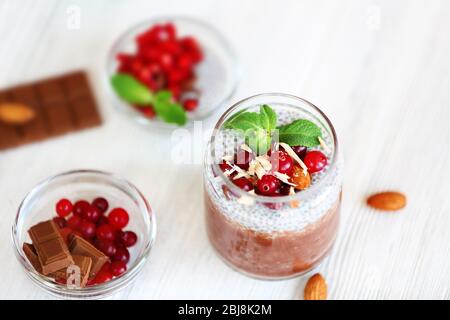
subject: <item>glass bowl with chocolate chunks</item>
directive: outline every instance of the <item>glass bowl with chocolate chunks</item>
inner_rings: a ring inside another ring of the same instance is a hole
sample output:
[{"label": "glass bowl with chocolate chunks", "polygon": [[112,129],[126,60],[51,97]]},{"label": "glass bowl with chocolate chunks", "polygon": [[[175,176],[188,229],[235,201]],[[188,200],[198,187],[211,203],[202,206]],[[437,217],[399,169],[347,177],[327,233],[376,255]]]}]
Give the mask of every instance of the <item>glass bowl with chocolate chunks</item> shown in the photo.
[{"label": "glass bowl with chocolate chunks", "polygon": [[147,201],[139,190],[126,180],[105,172],[90,170],[79,170],[64,173],[54,176],[38,184],[25,198],[20,205],[12,230],[12,234],[16,256],[28,276],[40,287],[49,293],[62,298],[71,298],[94,299],[112,295],[132,282],[143,267],[154,243],[156,232],[155,215]]},{"label": "glass bowl with chocolate chunks", "polygon": [[105,76],[105,82],[112,104],[142,124],[155,127],[172,129],[177,126],[184,126],[195,120],[204,120],[221,107],[233,94],[237,86],[239,75],[239,65],[233,48],[226,37],[212,26],[202,21],[190,17],[173,16],[169,17],[158,17],[141,22],[125,31],[112,46],[108,55]]}]

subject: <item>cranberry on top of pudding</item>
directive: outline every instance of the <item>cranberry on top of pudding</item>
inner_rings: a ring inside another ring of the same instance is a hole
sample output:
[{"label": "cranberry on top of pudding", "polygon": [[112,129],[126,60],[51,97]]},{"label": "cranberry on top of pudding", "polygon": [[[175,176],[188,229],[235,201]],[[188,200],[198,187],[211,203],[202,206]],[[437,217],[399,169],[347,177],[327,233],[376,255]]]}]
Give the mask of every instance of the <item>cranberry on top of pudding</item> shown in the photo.
[{"label": "cranberry on top of pudding", "polygon": [[322,137],[321,129],[313,122],[307,119],[298,119],[283,125],[278,125],[276,112],[268,105],[261,105],[259,112],[240,112],[233,116],[224,124],[224,128],[232,131],[243,138],[244,142],[234,154],[228,154],[223,157],[219,167],[235,185],[247,192],[265,196],[276,197],[291,195],[306,189],[311,185],[311,176],[322,171],[327,166],[328,160],[327,156],[316,147],[327,148]]}]

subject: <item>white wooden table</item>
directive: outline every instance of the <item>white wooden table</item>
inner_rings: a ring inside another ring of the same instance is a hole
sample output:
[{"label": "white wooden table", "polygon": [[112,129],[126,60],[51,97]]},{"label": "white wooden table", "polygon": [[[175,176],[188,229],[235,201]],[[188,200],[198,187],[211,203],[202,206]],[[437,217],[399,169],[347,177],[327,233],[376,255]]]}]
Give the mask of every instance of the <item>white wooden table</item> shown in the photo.
[{"label": "white wooden table", "polygon": [[[177,164],[170,161],[172,147],[170,134],[150,130],[132,123],[110,105],[102,86],[101,78],[106,53],[113,40],[125,29],[140,20],[163,14],[184,14],[201,18],[213,24],[232,40],[244,68],[240,86],[232,101],[260,92],[277,91],[292,93],[306,98],[321,107],[334,121],[345,149],[346,168],[342,223],[337,243],[331,255],[319,269],[329,282],[330,298],[345,299],[450,298],[450,37],[450,1],[376,0],[308,1],[304,0],[188,1],[81,1],[22,1],[2,0],[0,4],[0,87],[80,67],[87,69],[92,77],[105,122],[100,128],[0,153],[0,298],[46,299],[50,298],[27,278],[14,257],[10,236],[10,228],[19,203],[27,191],[39,181],[53,174],[75,168],[95,168],[114,172],[131,180],[147,195],[157,214],[159,234],[151,258],[134,285],[117,294],[114,298],[233,298],[300,299],[305,279],[276,282],[257,281],[233,272],[216,257],[206,238],[203,217],[201,164]],[[365,206],[365,196],[371,192],[386,189],[400,189],[408,195],[408,209],[398,213],[386,214],[374,212]],[[72,29],[67,24],[69,5],[76,5],[81,11],[80,29]],[[204,127],[210,128],[219,115],[215,115]]]}]

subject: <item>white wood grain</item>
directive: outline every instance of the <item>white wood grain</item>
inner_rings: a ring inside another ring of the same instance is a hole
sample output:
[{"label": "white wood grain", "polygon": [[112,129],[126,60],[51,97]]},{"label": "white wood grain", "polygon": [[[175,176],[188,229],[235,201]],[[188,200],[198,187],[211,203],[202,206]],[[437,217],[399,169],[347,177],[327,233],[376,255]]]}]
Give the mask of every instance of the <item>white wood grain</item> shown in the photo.
[{"label": "white wood grain", "polygon": [[[335,123],[345,150],[346,172],[340,233],[332,254],[319,269],[329,281],[330,299],[450,299],[450,58],[450,1],[378,0],[308,1],[304,0],[190,1],[30,1],[2,0],[0,4],[0,87],[79,67],[88,69],[93,79],[106,123],[101,128],[5,152],[0,152],[0,284],[0,298],[48,299],[48,295],[36,287],[26,278],[14,256],[10,239],[10,229],[17,206],[24,195],[38,181],[61,171],[77,168],[97,168],[115,172],[135,182],[148,197],[157,213],[159,235],[151,259],[134,285],[117,294],[114,298],[240,298],[293,299],[300,298],[305,279],[271,282],[252,280],[230,270],[214,254],[206,238],[203,222],[201,165],[178,165],[169,161],[171,152],[170,134],[137,126],[116,112],[108,102],[101,81],[105,55],[112,42],[122,30],[142,19],[162,14],[184,14],[196,16],[216,25],[234,43],[244,68],[241,84],[232,101],[260,92],[279,91],[292,93],[306,98],[321,107]],[[390,188],[402,190],[410,197],[407,209],[400,213],[381,214],[368,209],[364,203],[365,196],[371,192]],[[81,30],[69,30],[66,26],[66,8],[72,4],[79,5],[82,15]],[[211,127],[217,115],[204,127]]]}]

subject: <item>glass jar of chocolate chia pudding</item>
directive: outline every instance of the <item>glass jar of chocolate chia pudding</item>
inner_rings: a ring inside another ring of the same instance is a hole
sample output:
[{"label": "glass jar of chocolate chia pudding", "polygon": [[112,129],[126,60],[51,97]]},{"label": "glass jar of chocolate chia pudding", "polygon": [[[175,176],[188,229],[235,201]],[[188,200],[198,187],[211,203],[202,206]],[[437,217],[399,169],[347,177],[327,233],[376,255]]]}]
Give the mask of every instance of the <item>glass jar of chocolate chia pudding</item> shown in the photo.
[{"label": "glass jar of chocolate chia pudding", "polygon": [[[337,136],[331,122],[321,110],[306,100],[288,94],[273,93],[256,95],[238,102],[225,112],[216,125],[208,146],[204,166],[204,191],[207,233],[213,247],[228,265],[247,275],[263,279],[283,279],[302,275],[317,266],[329,253],[336,238],[339,222],[342,179],[342,161],[339,155]],[[257,131],[249,134],[250,129]]]}]

